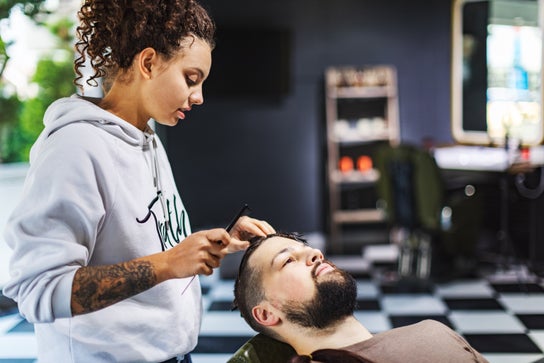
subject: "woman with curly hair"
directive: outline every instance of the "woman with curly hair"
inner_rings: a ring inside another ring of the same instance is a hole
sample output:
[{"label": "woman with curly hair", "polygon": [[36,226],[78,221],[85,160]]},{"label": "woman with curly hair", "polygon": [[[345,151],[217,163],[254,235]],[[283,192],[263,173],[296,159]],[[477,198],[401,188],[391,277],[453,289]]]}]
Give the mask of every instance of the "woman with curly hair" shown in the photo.
[{"label": "woman with curly hair", "polygon": [[[203,84],[210,72],[215,26],[205,9],[194,0],[85,0],[79,12],[80,24],[77,29],[75,83],[83,89],[83,81],[92,86],[104,86],[103,99],[89,99],[82,94],[58,100],[49,107],[44,117],[45,128],[31,150],[30,165],[21,201],[13,212],[6,227],[5,238],[13,253],[10,265],[11,278],[4,287],[4,294],[17,301],[20,313],[30,322],[35,323],[39,362],[191,362],[189,354],[196,345],[201,321],[202,305],[198,274],[210,275],[226,254],[244,249],[248,246],[247,237],[265,235],[274,231],[267,222],[244,216],[229,230],[218,228],[192,233],[187,214],[177,189],[165,150],[148,123],[151,119],[162,125],[173,126],[185,118],[192,107],[203,103]],[[90,75],[85,80],[85,67],[90,67]]]}]

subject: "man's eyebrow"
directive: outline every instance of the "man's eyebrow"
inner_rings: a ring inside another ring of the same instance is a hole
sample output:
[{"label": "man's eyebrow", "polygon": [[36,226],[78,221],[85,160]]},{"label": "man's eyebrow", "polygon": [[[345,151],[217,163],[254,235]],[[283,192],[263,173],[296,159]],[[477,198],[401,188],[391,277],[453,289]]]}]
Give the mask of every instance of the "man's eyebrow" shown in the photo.
[{"label": "man's eyebrow", "polygon": [[277,253],[276,254],[272,259],[270,264],[271,268],[274,264],[277,258],[284,253],[285,253],[293,249],[292,247],[285,247]]},{"label": "man's eyebrow", "polygon": [[[272,259],[270,265],[272,267],[279,256],[287,252],[294,250],[295,246],[288,246],[279,251]],[[307,246],[304,243],[297,241],[299,246]]]}]

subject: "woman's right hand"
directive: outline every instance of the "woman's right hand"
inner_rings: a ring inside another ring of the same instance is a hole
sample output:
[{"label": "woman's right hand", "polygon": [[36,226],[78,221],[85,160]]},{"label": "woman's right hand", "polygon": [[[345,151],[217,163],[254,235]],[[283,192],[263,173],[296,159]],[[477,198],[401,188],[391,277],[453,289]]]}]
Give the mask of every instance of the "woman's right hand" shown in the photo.
[{"label": "woman's right hand", "polygon": [[191,234],[176,246],[162,253],[166,256],[167,269],[170,273],[169,278],[181,278],[188,277],[199,274],[207,275],[211,275],[214,269],[220,266],[221,261],[227,253],[227,246],[231,243],[231,238],[228,232],[224,229],[220,228],[204,230]]}]

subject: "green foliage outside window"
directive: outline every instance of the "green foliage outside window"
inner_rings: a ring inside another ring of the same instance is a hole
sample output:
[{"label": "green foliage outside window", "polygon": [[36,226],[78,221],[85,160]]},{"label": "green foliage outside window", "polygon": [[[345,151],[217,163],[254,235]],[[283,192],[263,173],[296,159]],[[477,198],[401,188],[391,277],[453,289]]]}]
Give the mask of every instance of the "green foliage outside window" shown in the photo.
[{"label": "green foliage outside window", "polygon": [[20,7],[23,11],[24,14],[34,19],[41,14],[47,13],[46,12],[43,7],[45,0],[29,0],[25,1],[7,0],[0,0],[0,19],[8,18],[11,10],[16,6]]},{"label": "green foliage outside window", "polygon": [[17,99],[11,100],[13,111],[11,112],[13,122],[11,122],[7,129],[0,153],[3,162],[19,162],[28,161],[28,157],[30,148],[43,128],[43,116],[47,107],[55,100],[61,97],[74,93],[72,63],[70,60],[60,62],[56,62],[50,59],[41,59],[38,63],[36,72],[31,81],[39,84],[39,90],[37,96],[22,102]]},{"label": "green foliage outside window", "polygon": [[[74,76],[73,67],[72,38],[67,34],[72,34],[72,23],[65,18],[53,24],[48,24],[48,29],[57,36],[59,45],[57,49],[53,50],[50,55],[38,60],[35,73],[30,82],[37,86],[37,91],[34,97],[22,100],[16,95],[7,91],[8,87],[2,76],[2,71],[9,59],[6,52],[7,45],[0,39],[0,163],[17,162],[24,162],[28,161],[29,152],[32,145],[43,128],[43,116],[47,107],[55,100],[61,97],[69,96],[75,92],[73,81]],[[22,6],[24,12],[35,20],[46,13],[40,7],[44,0],[26,1],[25,2],[0,0],[0,15],[3,19],[9,15],[9,10],[14,6]]]}]

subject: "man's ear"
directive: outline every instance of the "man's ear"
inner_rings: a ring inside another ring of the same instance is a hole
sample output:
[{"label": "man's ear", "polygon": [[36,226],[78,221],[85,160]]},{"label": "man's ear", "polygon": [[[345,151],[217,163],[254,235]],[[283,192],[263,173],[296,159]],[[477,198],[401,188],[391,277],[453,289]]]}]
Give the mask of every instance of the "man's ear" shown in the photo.
[{"label": "man's ear", "polygon": [[154,48],[149,47],[142,50],[137,57],[138,67],[139,71],[145,79],[151,79],[151,75],[153,67],[155,66],[158,59],[158,55]]},{"label": "man's ear", "polygon": [[267,304],[259,304],[252,309],[252,314],[254,319],[260,324],[266,326],[273,326],[278,324],[282,319],[275,313],[274,309],[270,309],[270,306]]}]

